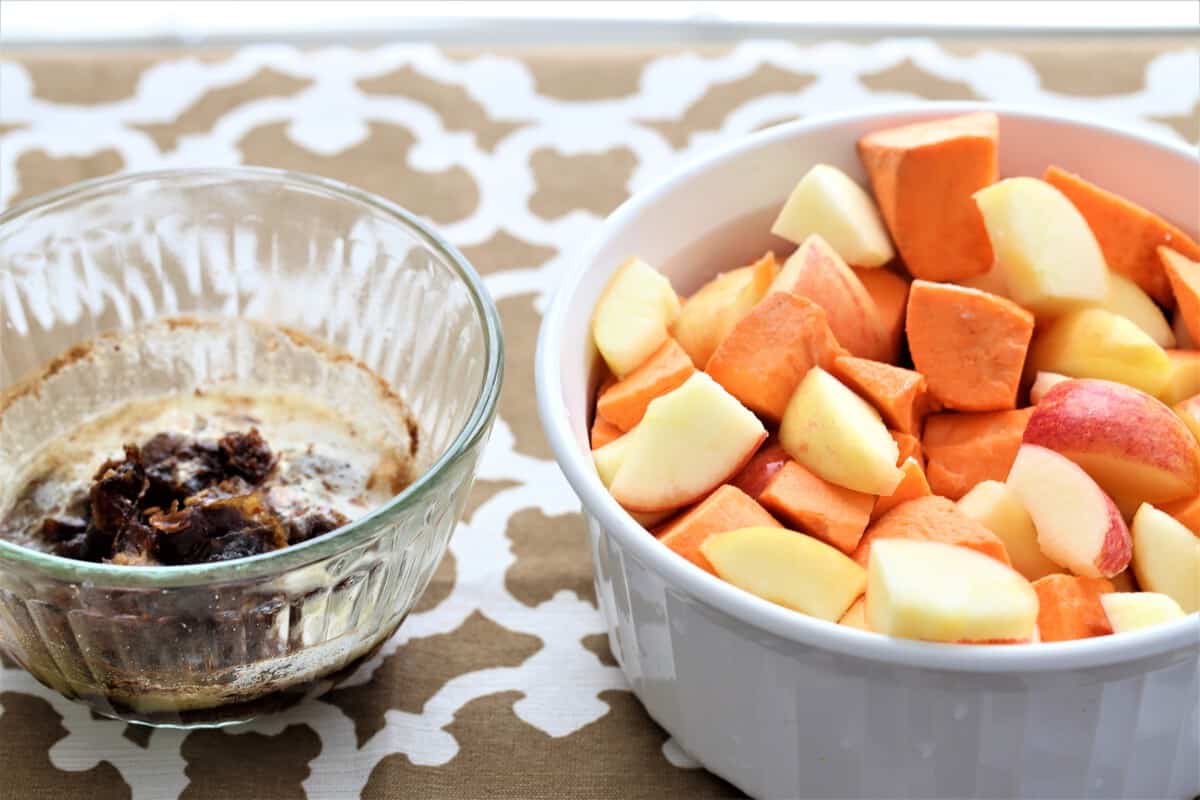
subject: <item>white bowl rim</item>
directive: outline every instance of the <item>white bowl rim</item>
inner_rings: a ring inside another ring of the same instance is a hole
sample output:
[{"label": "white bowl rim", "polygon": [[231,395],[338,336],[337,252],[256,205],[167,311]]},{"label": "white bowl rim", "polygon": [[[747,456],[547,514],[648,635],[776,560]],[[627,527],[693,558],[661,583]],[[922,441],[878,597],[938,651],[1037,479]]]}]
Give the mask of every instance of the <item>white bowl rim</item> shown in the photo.
[{"label": "white bowl rim", "polygon": [[1068,124],[1098,130],[1199,162],[1200,157],[1186,147],[1162,137],[1078,115],[1046,111],[1027,106],[979,102],[911,102],[873,106],[858,110],[811,116],[753,133],[699,154],[651,186],[630,197],[601,224],[572,258],[573,267],[561,282],[543,320],[537,344],[535,382],[541,423],[560,467],[588,513],[639,560],[672,585],[701,602],[750,626],[790,642],[884,663],[932,669],[980,673],[1042,672],[1108,666],[1190,648],[1200,651],[1200,613],[1135,632],[1066,642],[1042,643],[1036,646],[943,644],[891,638],[810,617],[759,598],[696,567],[664,547],[617,504],[600,481],[590,460],[575,442],[561,388],[561,338],[571,302],[588,267],[609,236],[681,182],[719,162],[776,141],[853,122],[892,115],[932,116],[990,110],[1003,117]]}]

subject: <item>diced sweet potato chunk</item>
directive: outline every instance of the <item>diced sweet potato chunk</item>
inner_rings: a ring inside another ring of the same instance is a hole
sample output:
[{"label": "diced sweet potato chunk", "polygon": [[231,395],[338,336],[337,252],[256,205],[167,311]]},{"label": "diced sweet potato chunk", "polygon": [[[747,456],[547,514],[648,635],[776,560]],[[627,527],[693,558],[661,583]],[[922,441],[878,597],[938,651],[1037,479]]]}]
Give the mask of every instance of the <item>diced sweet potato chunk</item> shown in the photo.
[{"label": "diced sweet potato chunk", "polygon": [[701,543],[713,534],[750,527],[783,527],[760,504],[739,489],[729,485],[722,485],[703,501],[662,527],[657,533],[661,542],[696,565],[715,575],[715,570],[700,549]]},{"label": "diced sweet potato chunk", "polygon": [[917,370],[926,376],[931,394],[947,408],[964,411],[995,411],[1015,408],[1023,368],[1034,328],[1034,315],[1007,299],[970,288],[918,280],[912,283],[906,327],[910,351]]},{"label": "diced sweet potato chunk", "polygon": [[668,339],[647,361],[599,395],[597,402],[597,415],[606,419],[623,431],[629,431],[642,419],[647,407],[652,400],[678,387],[695,371],[690,358],[674,339]]},{"label": "diced sweet potato chunk", "polygon": [[915,436],[905,433],[892,430],[891,435],[898,445],[899,451],[897,466],[903,465],[909,458],[914,458],[924,469],[925,459],[920,440]]},{"label": "diced sweet potato chunk", "polygon": [[854,559],[864,566],[868,565],[871,541],[881,538],[902,538],[933,541],[970,548],[1011,566],[1011,562],[1002,540],[985,526],[957,510],[956,505],[943,497],[928,496],[901,503],[871,525],[853,555]]},{"label": "diced sweet potato chunk", "polygon": [[875,500],[874,496],[844,488],[826,481],[794,461],[788,461],[770,480],[759,496],[759,502],[769,511],[790,525],[823,541],[848,554],[853,553],[867,525]]},{"label": "diced sweet potato chunk", "polygon": [[1133,281],[1159,303],[1169,308],[1173,308],[1171,288],[1155,250],[1160,245],[1172,248],[1192,260],[1200,260],[1200,246],[1183,231],[1149,211],[1082,178],[1052,165],[1045,172],[1043,179],[1061,191],[1082,214],[1095,236],[1109,267]]},{"label": "diced sweet potato chunk", "polygon": [[909,289],[909,279],[887,269],[879,268],[875,269],[853,268],[856,275],[875,303],[879,313],[879,318],[886,337],[887,345],[887,361],[894,363],[899,360],[905,341],[904,328]]},{"label": "diced sweet potato chunk", "polygon": [[1107,579],[1056,574],[1043,577],[1032,583],[1039,599],[1038,629],[1043,642],[1065,641],[1109,634],[1113,632],[1100,600],[1102,594],[1114,591],[1113,584]]},{"label": "diced sweet potato chunk", "polygon": [[978,483],[985,480],[1004,481],[1014,461],[1026,426],[1035,409],[1031,407],[1019,410],[975,413],[948,412],[929,416],[926,420],[922,444],[926,459],[926,474],[933,492],[957,501]]},{"label": "diced sweet potato chunk", "polygon": [[871,521],[876,520],[900,504],[922,497],[930,496],[932,493],[923,469],[915,459],[910,457],[900,465],[904,476],[901,482],[891,495],[878,497],[871,515]]},{"label": "diced sweet potato chunk", "polygon": [[929,401],[926,379],[920,373],[883,363],[849,356],[841,356],[834,360],[834,375],[875,407],[889,427],[904,433],[919,434],[924,417],[929,409]]},{"label": "diced sweet potato chunk", "polygon": [[913,124],[870,133],[858,142],[859,155],[867,171],[881,211],[908,271],[915,277],[936,281],[953,281],[988,272],[993,262],[991,247],[980,212],[971,195],[996,181],[998,170],[997,147],[998,120],[995,114],[984,112]]},{"label": "diced sweet potato chunk", "polygon": [[828,324],[824,310],[811,301],[785,292],[772,292],[752,309],[731,331],[714,352],[706,367],[708,374],[750,409],[767,419],[776,422],[780,420],[796,387],[813,366],[831,367],[833,360],[842,351]]},{"label": "diced sweet potato chunk", "polygon": [[590,435],[591,447],[594,450],[598,449],[621,437],[625,433],[620,428],[597,414],[594,420]]}]

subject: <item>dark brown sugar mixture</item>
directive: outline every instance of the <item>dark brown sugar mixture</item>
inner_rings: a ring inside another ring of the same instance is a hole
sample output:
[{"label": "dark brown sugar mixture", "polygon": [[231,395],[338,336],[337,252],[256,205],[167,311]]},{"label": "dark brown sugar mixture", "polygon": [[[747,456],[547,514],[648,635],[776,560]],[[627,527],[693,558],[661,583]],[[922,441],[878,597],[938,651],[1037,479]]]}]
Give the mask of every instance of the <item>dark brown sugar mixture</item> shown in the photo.
[{"label": "dark brown sugar mixture", "polygon": [[[106,461],[95,474],[89,487],[66,506],[70,513],[47,516],[40,524],[40,536],[51,552],[68,558],[128,565],[175,565],[222,561],[276,550],[337,528],[349,521],[343,513],[326,504],[297,502],[294,496],[271,490],[289,485],[289,476],[278,472],[278,459],[256,427],[244,432],[230,432],[214,440],[161,431],[140,446],[126,443],[123,458]],[[336,470],[336,464],[316,464]]]}]

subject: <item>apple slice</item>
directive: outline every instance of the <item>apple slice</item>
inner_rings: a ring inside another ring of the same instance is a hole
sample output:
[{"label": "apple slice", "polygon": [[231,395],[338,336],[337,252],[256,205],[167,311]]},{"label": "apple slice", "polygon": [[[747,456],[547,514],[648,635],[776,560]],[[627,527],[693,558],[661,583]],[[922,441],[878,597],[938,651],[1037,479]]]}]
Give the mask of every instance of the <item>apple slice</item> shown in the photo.
[{"label": "apple slice", "polygon": [[1166,385],[1172,373],[1171,363],[1165,351],[1134,323],[1103,309],[1093,308],[1066,314],[1053,322],[1036,336],[1029,354],[1029,367],[1034,370],[1056,372],[1077,378],[1098,378],[1124,383],[1156,397]]},{"label": "apple slice", "polygon": [[663,544],[706,571],[716,574],[712,566],[699,549],[705,540],[714,534],[751,527],[783,527],[760,504],[736,487],[727,484],[719,487],[703,501],[678,516],[655,533]]},{"label": "apple slice", "polygon": [[1176,338],[1166,317],[1157,304],[1137,284],[1117,272],[1109,272],[1109,295],[1102,308],[1127,319],[1135,324],[1160,346],[1164,348],[1176,347]]},{"label": "apple slice", "polygon": [[1000,181],[975,193],[974,197],[982,214],[995,257],[1003,271],[1008,297],[1040,317],[1054,316],[1078,308],[1103,304],[1109,296],[1108,268],[1096,239],[1082,215],[1061,192],[1045,182],[1030,177],[1016,177]]},{"label": "apple slice", "polygon": [[856,598],[862,594],[866,584],[866,571],[838,550],[807,535],[784,529],[767,527],[753,527],[709,536],[699,547],[722,579],[759,597],[808,615],[835,622],[841,618]]},{"label": "apple slice", "polygon": [[1084,469],[1117,504],[1127,518],[1131,516],[1141,502],[1164,503],[1196,495],[1200,490],[1200,446],[1177,416],[1161,402],[1136,389],[1108,381],[1074,379],[1055,386],[1036,407],[1024,431],[1024,442],[1057,451]]},{"label": "apple slice", "polygon": [[1185,613],[1200,611],[1200,539],[1181,523],[1162,511],[1146,502],[1135,514],[1132,527],[1133,535],[1133,568],[1140,587],[1147,591],[1165,594],[1177,602]]},{"label": "apple slice", "polygon": [[1186,616],[1179,604],[1169,596],[1153,592],[1113,592],[1100,596],[1101,603],[1114,633],[1123,633],[1141,629]]},{"label": "apple slice", "polygon": [[807,373],[790,400],[779,428],[779,441],[793,459],[827,481],[866,494],[891,495],[902,479],[904,473],[896,466],[898,446],[874,408],[820,367],[814,367]]},{"label": "apple slice", "polygon": [[873,545],[869,562],[866,601],[867,623],[871,630],[897,637],[945,642],[959,642],[1032,639],[1038,612],[1037,596],[1029,582],[1012,568],[970,549],[936,542],[902,539],[881,539]]},{"label": "apple slice", "polygon": [[593,460],[599,476],[605,487],[609,487],[618,470],[623,462],[633,440],[631,431],[592,451]]},{"label": "apple slice", "polygon": [[740,470],[768,435],[759,419],[705,373],[697,372],[677,388],[651,401],[632,438],[629,448],[611,483],[611,494],[625,508],[638,512],[660,511],[683,506],[700,498]]},{"label": "apple slice", "polygon": [[1068,376],[1052,372],[1038,371],[1034,381],[1030,388],[1030,403],[1034,405],[1038,405],[1047,393],[1058,384],[1073,379]]},{"label": "apple slice", "polygon": [[673,335],[697,368],[702,369],[721,341],[733,327],[767,292],[779,269],[773,253],[769,252],[754,264],[723,273],[710,281],[684,302],[673,329]]},{"label": "apple slice", "polygon": [[1005,483],[989,480],[978,484],[957,502],[957,507],[960,512],[982,524],[1002,540],[1014,568],[1030,581],[1034,581],[1047,575],[1062,572],[1061,568],[1043,554],[1037,542],[1037,532],[1032,519],[1015,491]]},{"label": "apple slice", "polygon": [[600,353],[614,374],[620,379],[638,367],[666,342],[671,327],[680,312],[679,300],[668,280],[649,265],[633,257],[618,269],[597,302],[592,322],[593,339]]},{"label": "apple slice", "polygon": [[1165,351],[1171,363],[1171,372],[1166,385],[1158,394],[1158,398],[1167,405],[1174,405],[1200,393],[1200,351],[1175,349]]},{"label": "apple slice", "polygon": [[865,631],[870,631],[866,619],[866,614],[865,597],[859,597],[849,608],[839,621],[839,624]]},{"label": "apple slice", "polygon": [[891,348],[881,315],[873,299],[857,276],[839,255],[821,236],[814,234],[807,238],[785,263],[772,285],[771,291],[785,291],[810,300],[823,308],[827,316],[829,326],[839,343],[855,356],[876,360],[886,360]]},{"label": "apple slice", "polygon": [[1112,577],[1129,565],[1132,547],[1130,532],[1116,506],[1095,481],[1080,467],[1055,451],[1037,445],[1022,444],[1006,482],[1019,497],[1034,522],[1039,547],[1049,559],[1079,575],[1089,577]]},{"label": "apple slice", "polygon": [[811,168],[795,186],[771,228],[771,233],[798,244],[814,233],[824,238],[845,261],[859,267],[878,267],[892,260],[895,254],[879,212],[872,199],[862,187],[839,169],[825,164],[818,164]]}]

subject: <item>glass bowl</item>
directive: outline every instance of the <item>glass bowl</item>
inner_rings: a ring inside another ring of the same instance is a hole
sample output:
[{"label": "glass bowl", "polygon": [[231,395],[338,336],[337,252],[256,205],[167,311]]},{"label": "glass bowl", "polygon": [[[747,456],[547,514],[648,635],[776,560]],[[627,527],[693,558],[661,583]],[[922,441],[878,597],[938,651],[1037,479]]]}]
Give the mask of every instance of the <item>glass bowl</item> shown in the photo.
[{"label": "glass bowl", "polygon": [[[408,212],[382,199],[329,180],[275,170],[240,168],[170,171],[120,176],[82,183],[19,205],[0,216],[0,456],[149,391],[189,390],[212,381],[249,381],[304,389],[335,408],[362,401],[346,374],[307,375],[299,360],[281,364],[254,351],[242,328],[264,322],[300,348],[326,345],[368,367],[409,407],[419,441],[415,480],[387,503],[335,531],[287,548],[234,561],[186,566],[137,567],[74,561],[0,540],[0,648],[44,684],[108,717],[155,725],[194,727],[235,724],[322,692],[374,651],[395,631],[431,579],[464,506],[494,416],[502,377],[502,340],[495,306],[464,257]],[[5,419],[4,409],[39,370],[47,379],[96,340],[115,333],[137,341],[102,371],[62,388],[27,395],[24,419]],[[164,353],[141,334],[182,316],[212,333],[201,352]]]}]

